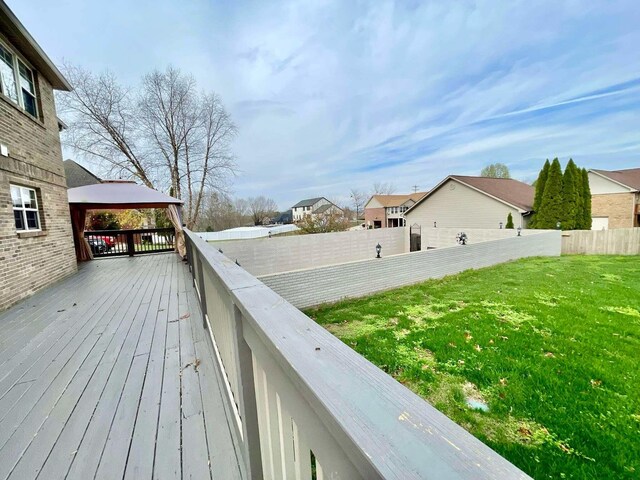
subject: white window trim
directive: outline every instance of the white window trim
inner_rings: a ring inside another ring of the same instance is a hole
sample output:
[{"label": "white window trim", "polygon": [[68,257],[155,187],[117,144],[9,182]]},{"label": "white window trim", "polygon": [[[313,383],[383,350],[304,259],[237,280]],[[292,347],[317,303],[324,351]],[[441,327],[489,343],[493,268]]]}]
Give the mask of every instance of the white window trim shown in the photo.
[{"label": "white window trim", "polygon": [[[12,211],[19,211],[22,213],[23,225],[26,227],[23,229],[18,229],[15,225],[15,218],[14,221],[14,225],[16,232],[38,232],[42,231],[42,226],[37,195],[37,191],[33,188],[23,186],[19,185],[10,184],[10,188],[16,188],[20,189],[21,199],[22,197],[22,190],[33,191],[35,200],[35,208],[28,208],[24,207],[24,201],[22,207],[15,207],[13,204],[13,197],[11,194],[12,202]],[[26,211],[35,211],[36,213],[38,224],[38,228],[29,228],[26,215]]]},{"label": "white window trim", "polygon": [[[12,55],[13,61],[13,70],[14,80],[17,90],[17,103],[9,96],[5,93],[6,89],[0,76],[0,88],[2,96],[6,97],[13,104],[18,106],[25,113],[34,118],[38,118],[38,98],[36,84],[36,70],[27,62],[18,56],[15,50],[2,41],[0,39],[0,45]],[[23,96],[22,81],[22,77],[20,76],[19,65],[20,63],[29,70],[31,71],[34,88],[34,95],[35,115],[33,115],[25,109]]]}]

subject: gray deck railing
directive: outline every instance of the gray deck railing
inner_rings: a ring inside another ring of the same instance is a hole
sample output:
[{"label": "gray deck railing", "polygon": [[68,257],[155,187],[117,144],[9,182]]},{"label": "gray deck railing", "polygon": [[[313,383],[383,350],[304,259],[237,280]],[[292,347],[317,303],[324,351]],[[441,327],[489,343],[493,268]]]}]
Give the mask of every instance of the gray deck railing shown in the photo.
[{"label": "gray deck railing", "polygon": [[227,384],[227,403],[235,417],[234,421],[245,464],[251,478],[282,479],[342,478],[347,479],[439,479],[528,478],[525,474],[409,390],[352,350],[274,292],[190,231],[185,231],[188,260],[202,307],[204,327],[208,329],[216,352],[221,373]]}]

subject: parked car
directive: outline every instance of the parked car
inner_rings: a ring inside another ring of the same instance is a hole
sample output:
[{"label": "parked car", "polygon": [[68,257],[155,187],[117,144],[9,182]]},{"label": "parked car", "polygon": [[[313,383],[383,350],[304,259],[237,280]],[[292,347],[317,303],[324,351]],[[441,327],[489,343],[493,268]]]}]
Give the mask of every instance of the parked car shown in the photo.
[{"label": "parked car", "polygon": [[106,245],[106,251],[110,251],[116,243],[117,242],[117,238],[112,236],[98,236],[94,238],[103,240]]},{"label": "parked car", "polygon": [[94,238],[92,237],[87,240],[91,249],[92,253],[95,255],[104,253],[108,251],[107,243],[103,239],[98,237]]}]

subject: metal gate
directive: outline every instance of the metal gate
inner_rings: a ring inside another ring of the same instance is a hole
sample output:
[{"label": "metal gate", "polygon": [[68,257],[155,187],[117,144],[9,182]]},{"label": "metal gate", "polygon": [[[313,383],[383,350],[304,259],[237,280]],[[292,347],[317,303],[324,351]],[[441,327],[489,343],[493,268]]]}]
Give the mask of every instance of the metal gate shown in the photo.
[{"label": "metal gate", "polygon": [[410,228],[410,252],[419,251],[421,250],[421,226],[417,224],[413,224]]}]

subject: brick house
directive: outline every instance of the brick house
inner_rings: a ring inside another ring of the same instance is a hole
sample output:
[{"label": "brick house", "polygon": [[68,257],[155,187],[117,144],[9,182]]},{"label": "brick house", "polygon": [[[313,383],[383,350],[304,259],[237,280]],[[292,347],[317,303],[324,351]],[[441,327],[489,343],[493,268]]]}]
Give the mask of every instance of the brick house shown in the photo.
[{"label": "brick house", "polygon": [[412,206],[428,193],[426,192],[416,192],[411,194],[387,195],[373,195],[365,205],[364,212],[365,225],[369,228],[388,228],[405,226],[404,213]]},{"label": "brick house", "polygon": [[592,229],[596,230],[620,228],[631,228],[640,226],[640,168],[612,171],[590,169],[588,173],[590,187],[592,195]]},{"label": "brick house", "polygon": [[56,116],[54,90],[71,90],[69,84],[4,2],[0,0],[0,310],[44,287],[76,271],[76,264],[59,134],[60,123]]}]

